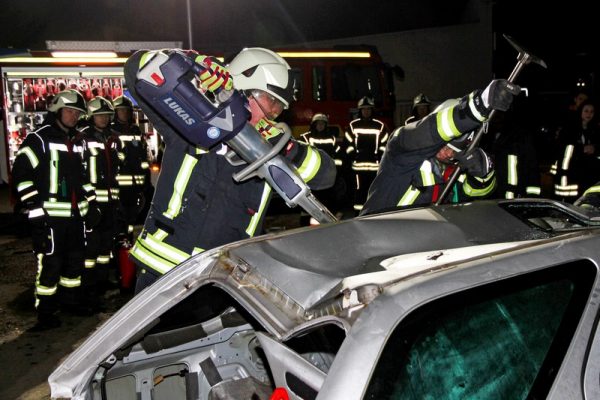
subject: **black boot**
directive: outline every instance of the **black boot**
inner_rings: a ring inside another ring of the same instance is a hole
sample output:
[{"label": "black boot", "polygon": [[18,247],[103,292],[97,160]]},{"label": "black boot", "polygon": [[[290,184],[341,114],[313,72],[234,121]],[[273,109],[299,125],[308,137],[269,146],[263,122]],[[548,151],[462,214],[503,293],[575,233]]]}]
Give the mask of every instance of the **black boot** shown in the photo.
[{"label": "black boot", "polygon": [[49,330],[57,328],[61,326],[61,321],[56,314],[38,314],[38,321],[33,327],[28,330],[28,332],[40,332]]}]

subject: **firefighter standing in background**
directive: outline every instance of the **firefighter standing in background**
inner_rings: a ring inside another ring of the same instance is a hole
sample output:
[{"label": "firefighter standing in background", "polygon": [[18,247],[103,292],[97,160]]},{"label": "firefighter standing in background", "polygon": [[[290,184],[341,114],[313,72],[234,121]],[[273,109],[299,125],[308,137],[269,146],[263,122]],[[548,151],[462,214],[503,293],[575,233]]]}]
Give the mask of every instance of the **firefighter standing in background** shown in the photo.
[{"label": "firefighter standing in background", "polygon": [[559,157],[552,166],[550,171],[554,176],[554,193],[557,198],[567,202],[573,202],[587,188],[593,185],[598,180],[600,173],[600,129],[597,123],[594,104],[588,100],[580,104],[577,114],[578,118],[567,125],[560,133],[558,140]]},{"label": "firefighter standing in background", "polygon": [[84,218],[95,199],[93,187],[87,183],[82,157],[83,147],[75,142],[80,134],[75,128],[81,113],[86,113],[86,104],[81,94],[74,90],[65,90],[55,95],[48,108],[48,113],[41,128],[27,136],[21,145],[16,157],[12,173],[14,182],[20,199],[27,208],[32,229],[32,241],[34,253],[38,261],[35,285],[35,303],[38,321],[32,330],[40,331],[61,326],[57,314],[58,309],[77,313],[79,309],[81,277],[84,266],[85,234]]},{"label": "firefighter standing in background", "polygon": [[[344,199],[346,190],[345,182],[342,176],[343,160],[342,158],[343,154],[338,139],[338,128],[329,128],[328,124],[329,120],[327,115],[322,113],[316,113],[311,120],[310,130],[302,134],[301,138],[306,144],[322,150],[330,156],[334,161],[337,170],[336,181],[333,187],[320,191],[315,191],[314,194],[323,202],[326,207],[334,213],[340,209],[340,205]],[[311,217],[310,222],[311,226],[319,224],[315,219]]]},{"label": "firefighter standing in background", "polygon": [[[210,149],[201,148],[189,143],[181,136],[136,93],[135,85],[137,72],[158,52],[137,52],[125,63],[125,76],[132,95],[164,140],[165,148],[159,180],[143,230],[130,253],[139,269],[135,291],[138,292],[194,254],[231,242],[251,237],[262,232],[264,216],[272,194],[272,188],[262,179],[252,178],[236,184],[231,176],[246,166],[230,162],[226,156],[229,150],[226,144],[217,145]],[[225,69],[215,59],[187,51],[184,55],[207,67],[197,78],[202,89],[215,92],[234,87],[246,95],[251,116],[249,122],[269,142],[275,143],[283,137],[282,132],[273,122],[293,99],[293,83],[290,67],[284,59],[274,52],[264,48],[244,48]],[[314,189],[322,189],[332,185],[335,178],[334,162],[323,152],[294,140],[289,140],[281,151],[296,167],[301,177]]]},{"label": "firefighter standing in background", "polygon": [[100,214],[96,221],[90,221],[92,226],[88,226],[88,241],[86,249],[85,272],[82,278],[82,285],[89,305],[94,312],[102,309],[100,298],[109,283],[109,279],[116,280],[116,272],[111,262],[113,257],[112,251],[115,237],[118,231],[120,215],[119,190],[116,177],[118,173],[120,160],[123,156],[120,150],[120,143],[118,139],[118,133],[110,128],[110,122],[114,114],[114,110],[111,102],[100,96],[91,100],[87,106],[88,114],[91,124],[83,129],[84,159],[89,180],[95,191]]},{"label": "firefighter standing in background", "polygon": [[495,187],[495,177],[490,157],[479,147],[468,153],[463,151],[467,146],[469,137],[466,133],[474,131],[486,120],[493,109],[504,111],[511,105],[513,97],[521,91],[519,87],[504,80],[494,80],[483,91],[477,90],[459,100],[451,100],[440,105],[436,111],[418,122],[397,128],[392,134],[378,173],[369,191],[369,197],[360,215],[398,207],[421,205],[425,206],[437,201],[456,164],[461,167],[462,173],[453,186],[451,194],[444,199],[447,202],[461,202],[471,198],[479,198],[489,195]]},{"label": "firefighter standing in background", "polygon": [[386,126],[383,122],[373,118],[374,106],[374,100],[369,97],[363,97],[358,101],[359,118],[351,121],[345,133],[345,146],[348,159],[351,164],[352,171],[354,175],[354,194],[353,207],[355,211],[360,211],[367,198],[369,187],[376,175],[379,168],[379,163],[385,150],[386,145],[388,138],[388,131]]},{"label": "firefighter standing in background", "polygon": [[111,128],[118,132],[124,159],[121,164],[117,179],[120,190],[120,198],[127,227],[128,240],[133,241],[133,226],[147,201],[151,201],[152,191],[151,186],[147,144],[142,135],[139,126],[133,123],[133,104],[131,100],[123,95],[112,100],[115,111],[115,117]]},{"label": "firefighter standing in background", "polygon": [[494,197],[509,199],[527,197],[539,197],[541,193],[541,183],[537,152],[533,138],[533,128],[527,125],[527,116],[523,111],[515,109],[516,101],[508,111],[496,113],[494,119],[490,122],[487,133],[484,137],[483,147],[491,151],[493,155],[497,179],[497,186]]}]

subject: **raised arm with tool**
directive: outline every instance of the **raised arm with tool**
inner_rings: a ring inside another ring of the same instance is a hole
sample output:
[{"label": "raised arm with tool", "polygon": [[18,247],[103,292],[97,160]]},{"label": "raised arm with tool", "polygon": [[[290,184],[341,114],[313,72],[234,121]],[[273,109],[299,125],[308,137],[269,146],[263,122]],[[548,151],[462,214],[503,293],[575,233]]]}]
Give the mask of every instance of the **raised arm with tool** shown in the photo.
[{"label": "raised arm with tool", "polygon": [[312,195],[308,186],[298,172],[285,157],[279,155],[290,137],[289,132],[274,147],[247,122],[249,114],[246,97],[240,91],[223,89],[211,97],[209,91],[203,92],[195,87],[194,78],[206,74],[208,67],[205,61],[198,63],[192,58],[179,51],[172,51],[168,53],[158,53],[138,71],[135,87],[140,96],[175,128],[178,133],[191,143],[207,149],[223,142],[249,165],[232,177],[239,182],[255,176],[266,180],[269,184],[284,200],[289,207],[300,206],[321,223],[336,221],[335,217]]},{"label": "raised arm with tool", "polygon": [[[273,121],[294,98],[289,65],[277,53],[261,48],[243,49],[226,68],[213,59],[178,50],[136,53],[125,64],[125,75],[131,93],[165,142],[165,151],[154,198],[144,228],[131,253],[137,264],[154,275],[148,281],[169,270],[194,253],[261,233],[264,216],[274,188],[289,205],[300,205],[323,222],[334,221],[333,216],[311,195],[307,185],[317,190],[334,184],[335,166],[332,159],[321,151],[289,138]],[[140,288],[148,284],[137,279]]]}]

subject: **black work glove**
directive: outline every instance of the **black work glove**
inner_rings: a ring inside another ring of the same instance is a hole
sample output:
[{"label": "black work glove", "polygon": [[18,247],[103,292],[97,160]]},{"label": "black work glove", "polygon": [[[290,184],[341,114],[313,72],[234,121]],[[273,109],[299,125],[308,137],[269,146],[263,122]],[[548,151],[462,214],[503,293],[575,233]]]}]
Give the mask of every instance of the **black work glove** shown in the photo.
[{"label": "black work glove", "polygon": [[483,91],[477,92],[474,98],[474,103],[476,108],[483,116],[487,117],[492,110],[507,111],[512,103],[513,97],[519,94],[521,89],[520,86],[503,79],[498,79],[492,81]]},{"label": "black work glove", "polygon": [[458,163],[459,167],[465,172],[474,177],[483,178],[491,172],[493,168],[493,163],[490,157],[480,148],[475,148],[473,151],[467,154],[463,152],[455,154],[454,158]]},{"label": "black work glove", "polygon": [[88,211],[85,217],[85,223],[87,228],[90,229],[96,227],[100,223],[102,216],[102,214],[99,208],[95,202],[90,202],[89,206]]},{"label": "black work glove", "polygon": [[43,215],[33,217],[29,216],[29,223],[31,227],[31,232],[32,244],[33,250],[35,254],[45,254],[51,247],[50,239],[49,238],[48,217],[45,211],[44,211]]}]

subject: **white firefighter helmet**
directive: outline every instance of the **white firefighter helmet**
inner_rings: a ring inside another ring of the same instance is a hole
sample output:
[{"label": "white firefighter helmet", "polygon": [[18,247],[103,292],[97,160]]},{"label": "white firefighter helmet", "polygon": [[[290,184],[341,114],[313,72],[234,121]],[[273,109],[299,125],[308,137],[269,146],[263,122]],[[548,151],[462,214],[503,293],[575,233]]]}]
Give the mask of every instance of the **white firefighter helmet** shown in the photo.
[{"label": "white firefighter helmet", "polygon": [[67,89],[56,94],[52,99],[48,107],[48,111],[56,113],[63,108],[69,108],[81,111],[81,112],[86,113],[86,104],[85,100],[81,94],[77,91],[73,89]]},{"label": "white firefighter helmet", "polygon": [[328,124],[328,116],[322,113],[318,113],[314,115],[311,120],[311,124],[312,124],[318,121],[322,121]]},{"label": "white firefighter helmet", "polygon": [[123,96],[119,96],[113,100],[112,104],[114,108],[114,109],[127,108],[131,110],[133,109],[133,103],[128,97],[121,95]]},{"label": "white firefighter helmet", "polygon": [[373,108],[375,105],[374,100],[372,97],[364,96],[358,102],[358,107],[359,109],[366,108]]},{"label": "white firefighter helmet", "polygon": [[95,97],[95,98],[88,102],[87,108],[87,112],[89,116],[97,115],[101,115],[105,114],[112,115],[114,114],[114,110],[113,106],[110,101],[100,96]]},{"label": "white firefighter helmet", "polygon": [[247,90],[258,89],[270,94],[282,102],[287,110],[289,106],[290,102],[294,100],[294,83],[291,74],[291,69],[287,62],[280,56],[276,53],[270,50],[262,48],[245,48],[235,56],[228,66],[231,75],[232,75],[235,88],[241,90]]}]

